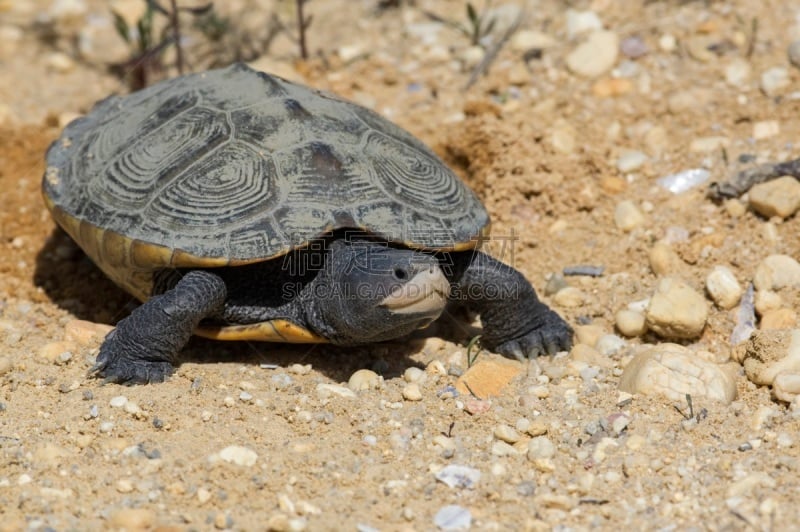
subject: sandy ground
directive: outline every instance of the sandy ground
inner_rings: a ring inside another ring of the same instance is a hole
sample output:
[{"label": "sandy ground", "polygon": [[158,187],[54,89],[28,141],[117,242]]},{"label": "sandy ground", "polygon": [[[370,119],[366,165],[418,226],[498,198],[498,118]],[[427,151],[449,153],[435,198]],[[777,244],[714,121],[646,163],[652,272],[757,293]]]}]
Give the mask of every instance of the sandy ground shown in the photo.
[{"label": "sandy ground", "polygon": [[[88,51],[80,49],[82,30],[109,15],[105,2],[0,2],[0,530],[172,529],[295,530],[432,530],[444,526],[440,509],[456,504],[475,530],[593,529],[786,530],[799,527],[800,421],[796,412],[738,374],[736,399],[730,406],[696,397],[689,422],[670,399],[637,395],[620,405],[619,378],[633,345],[660,342],[657,337],[632,338],[588,377],[576,370],[569,353],[526,367],[514,361],[518,375],[493,398],[443,393],[467,367],[465,325],[441,324],[417,338],[353,349],[192,340],[175,375],[164,384],[130,387],[107,385],[86,375],[101,342],[98,337],[62,344],[75,318],[112,326],[136,305],[132,298],[111,284],[52,222],[39,194],[45,151],[65,122],[111,92],[126,93],[126,84],[107,71],[108,62],[128,52],[110,31]],[[571,2],[573,9],[590,10],[621,39],[639,36],[646,52],[619,56],[614,69],[589,78],[571,73],[564,60],[586,35],[568,35],[566,2],[532,2],[517,32],[536,30],[552,40],[536,54],[509,43],[471,88],[463,90],[479,52],[464,34],[425,15],[421,7],[466,25],[464,1],[400,2],[314,0],[309,3],[311,60],[298,63],[296,47],[282,32],[256,61],[258,66],[337,93],[383,113],[428,143],[479,193],[493,217],[494,253],[514,263],[543,295],[548,277],[570,265],[603,265],[603,276],[567,278],[584,296],[577,306],[558,305],[548,294],[542,297],[571,323],[614,334],[614,312],[651,295],[658,280],[647,257],[655,241],[676,233],[681,276],[701,293],[705,277],[715,265],[728,265],[742,283],[751,279],[757,264],[770,254],[800,255],[799,217],[768,220],[744,208],[744,203],[715,204],[705,197],[707,183],[675,196],[656,184],[657,178],[692,168],[708,167],[712,180],[726,179],[746,154],[765,161],[799,157],[800,72],[788,62],[787,46],[800,36],[800,10],[782,1],[648,2]],[[727,358],[734,313],[714,306],[697,345]],[[290,2],[237,2],[251,7],[238,23],[264,27],[273,11],[290,22]],[[382,375],[380,386],[348,396],[336,386],[364,367]],[[630,232],[619,229],[613,220],[616,205],[630,199],[644,214],[644,221]],[[482,45],[496,43],[522,5],[492,3],[496,26]],[[435,476],[448,464],[479,470],[481,477],[451,488]],[[788,85],[769,95],[759,87],[762,73],[775,66],[786,70]],[[404,399],[406,369],[422,367],[421,400]],[[628,150],[644,152],[648,161],[631,172],[620,171],[617,160]],[[784,306],[799,311],[797,291],[783,293]],[[766,136],[754,131],[766,120],[777,123]],[[729,79],[732,63],[740,65],[743,78]],[[74,12],[52,14],[58,5],[78,6]],[[529,452],[530,440],[546,446],[551,450]],[[622,414],[628,423],[618,431],[612,422]],[[497,361],[500,357],[483,352],[478,360]]]}]

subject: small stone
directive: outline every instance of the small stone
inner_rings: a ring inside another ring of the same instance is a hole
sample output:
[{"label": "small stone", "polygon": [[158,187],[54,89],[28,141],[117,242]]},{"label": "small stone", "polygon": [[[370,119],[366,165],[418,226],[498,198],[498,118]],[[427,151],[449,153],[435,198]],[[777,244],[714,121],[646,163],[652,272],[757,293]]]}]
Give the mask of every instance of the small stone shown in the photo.
[{"label": "small stone", "polygon": [[481,472],[474,468],[456,464],[452,464],[446,466],[435,473],[435,478],[452,488],[459,488],[474,489],[480,480],[481,476]]},{"label": "small stone", "polygon": [[745,343],[742,361],[747,378],[752,382],[759,385],[772,385],[777,375],[782,372],[795,372],[800,371],[800,328],[792,330],[771,330],[755,331]]},{"label": "small stone", "polygon": [[527,455],[528,459],[532,461],[542,459],[552,458],[555,454],[556,449],[553,443],[545,436],[538,436],[531,439],[528,444]]},{"label": "small stone", "polygon": [[45,58],[46,65],[52,70],[59,73],[67,73],[71,71],[75,68],[75,62],[71,57],[64,53],[60,52],[53,52]]},{"label": "small stone", "polygon": [[567,35],[570,40],[581,34],[591,31],[601,30],[603,26],[602,22],[597,14],[593,11],[589,10],[581,11],[573,9],[567,9],[566,14],[566,21]]},{"label": "small stone", "polygon": [[790,63],[797,68],[800,69],[800,39],[791,42],[787,50]]},{"label": "small stone", "polygon": [[664,276],[677,274],[685,269],[684,263],[670,245],[663,241],[659,241],[654,244],[649,253],[649,260],[652,271],[659,276]]},{"label": "small stone", "polygon": [[130,480],[126,479],[121,479],[116,482],[116,490],[121,493],[128,493],[132,492],[134,488],[133,484]]},{"label": "small stone", "polygon": [[464,410],[472,415],[478,415],[483,414],[487,412],[491,409],[491,403],[486,400],[477,399],[473,397],[470,397],[464,401]]},{"label": "small stone", "polygon": [[513,446],[505,442],[501,441],[496,441],[492,443],[491,451],[492,455],[497,456],[511,456],[518,455],[519,451]]},{"label": "small stone", "polygon": [[782,307],[783,303],[781,296],[775,292],[768,290],[761,290],[756,293],[755,300],[755,309],[761,317],[771,311],[776,310]]},{"label": "small stone", "polygon": [[252,402],[254,397],[253,396],[250,392],[245,391],[241,391],[239,395],[239,399],[241,402],[248,403]]},{"label": "small stone", "polygon": [[290,365],[287,369],[288,372],[295,375],[305,375],[309,374],[312,370],[312,364],[301,364],[295,363]]},{"label": "small stone", "polygon": [[220,530],[229,529],[233,527],[233,520],[231,516],[223,512],[217,512],[214,519],[214,527]]},{"label": "small stone", "polygon": [[800,396],[800,371],[782,371],[776,375],[773,381],[773,393],[778,400],[790,403]]},{"label": "small stone", "polygon": [[366,54],[367,50],[365,46],[359,43],[355,44],[347,45],[340,46],[337,50],[337,54],[344,63],[348,63]]},{"label": "small stone", "polygon": [[644,224],[645,220],[644,216],[637,206],[632,202],[634,201],[627,200],[617,203],[614,214],[614,222],[617,228],[623,231],[628,232]]},{"label": "small stone", "polygon": [[660,37],[658,41],[659,47],[663,52],[670,53],[676,50],[677,46],[677,38],[670,34],[665,34]]},{"label": "small stone", "polygon": [[427,379],[427,375],[424,370],[417,367],[411,366],[404,371],[403,376],[404,380],[408,383],[414,383],[423,384]]},{"label": "small stone", "polygon": [[557,152],[564,154],[572,154],[575,150],[576,147],[575,132],[571,125],[562,120],[555,123],[551,131],[550,140],[553,147]]},{"label": "small stone", "polygon": [[676,344],[665,343],[656,345],[645,345],[640,348],[640,352],[626,366],[620,380],[619,389],[629,393],[640,393],[646,395],[661,395],[676,401],[685,401],[686,394],[696,397],[705,397],[728,404],[735,399],[737,390],[734,370],[728,366],[722,366],[700,359],[688,348]]},{"label": "small stone", "polygon": [[577,342],[589,346],[594,347],[600,338],[607,333],[601,326],[595,325],[582,325],[575,327],[575,334]]},{"label": "small stone", "polygon": [[113,408],[121,408],[125,406],[128,402],[128,401],[127,397],[123,396],[115,396],[109,401],[109,405]]},{"label": "small stone", "polygon": [[320,397],[324,399],[334,395],[345,398],[352,399],[357,397],[353,391],[347,387],[335,384],[327,383],[319,383],[316,388],[317,394]]},{"label": "small stone", "polygon": [[627,346],[627,342],[618,336],[613,334],[606,334],[599,338],[595,345],[595,347],[599,354],[605,357],[611,357],[620,354]]},{"label": "small stone", "polygon": [[10,372],[13,368],[13,364],[10,358],[6,357],[0,357],[0,376]]},{"label": "small stone", "polygon": [[405,400],[410,401],[420,401],[422,398],[422,394],[419,385],[416,383],[409,383],[402,389],[402,395]]},{"label": "small stone", "polygon": [[441,508],[434,516],[434,525],[441,530],[446,531],[467,530],[471,528],[472,518],[469,510],[457,505],[448,505]]},{"label": "small stone", "polygon": [[460,56],[462,66],[466,69],[471,69],[478,65],[483,59],[485,55],[485,51],[483,47],[479,46],[470,46],[463,51]]},{"label": "small stone", "polygon": [[637,337],[643,335],[647,330],[645,315],[643,313],[627,309],[622,309],[615,314],[615,324],[620,333],[628,337]]},{"label": "small stone", "polygon": [[771,255],[762,260],[757,267],[753,280],[753,284],[758,291],[767,290],[776,291],[785,288],[800,288],[800,263],[793,258],[787,255],[779,255]]},{"label": "small stone", "polygon": [[630,93],[634,88],[634,84],[630,79],[624,78],[607,78],[599,80],[592,85],[592,91],[593,95],[600,98],[617,97]]},{"label": "small stone", "polygon": [[105,434],[109,433],[113,430],[114,426],[113,422],[108,421],[100,424],[99,429],[98,429],[100,433],[104,433]]},{"label": "small stone", "polygon": [[781,308],[768,311],[761,316],[759,327],[761,330],[774,329],[791,329],[797,327],[797,314],[792,308]]},{"label": "small stone", "polygon": [[630,36],[623,39],[620,45],[621,52],[627,57],[633,59],[637,59],[647,54],[649,50],[646,43],[640,36],[634,35],[635,36]]},{"label": "small stone", "polygon": [[61,359],[64,354],[69,353],[71,358],[71,351],[75,349],[75,346],[69,342],[63,341],[59,342],[52,342],[45,345],[40,349],[38,354],[40,359],[44,362],[59,364]]},{"label": "small stone", "polygon": [[207,489],[202,487],[198,489],[196,494],[198,501],[201,505],[207,503],[211,498],[211,492]]},{"label": "small stone", "polygon": [[637,170],[648,161],[648,156],[639,151],[633,150],[626,150],[622,152],[617,160],[617,168],[620,172],[627,173]]},{"label": "small stone", "polygon": [[485,359],[479,361],[467,370],[456,382],[456,388],[461,395],[469,395],[471,390],[478,398],[485,399],[492,396],[499,396],[508,383],[523,371],[523,367],[519,362],[503,359]]},{"label": "small stone", "polygon": [[732,271],[727,266],[716,266],[709,274],[706,279],[706,289],[714,302],[720,308],[727,310],[736,306],[739,302],[743,293],[743,288],[736,278]]},{"label": "small stone", "polygon": [[235,445],[231,445],[221,450],[218,454],[218,458],[226,462],[242,466],[251,467],[256,463],[258,456],[256,452],[248,448]]},{"label": "small stone", "polygon": [[775,216],[786,219],[791,216],[800,209],[800,182],[793,177],[786,176],[755,185],[749,190],[749,205],[756,212],[768,218]]},{"label": "small stone", "polygon": [[695,153],[708,153],[720,150],[720,149],[727,148],[730,144],[730,139],[723,136],[710,136],[708,137],[704,137],[693,139],[689,146],[689,151]]},{"label": "small stone", "polygon": [[704,298],[690,286],[680,279],[673,277],[666,277],[660,281],[647,309],[646,316],[646,321],[648,328],[665,338],[691,339],[698,337],[702,332],[708,316],[708,309]]},{"label": "small stone", "polygon": [[706,89],[694,88],[675,92],[667,99],[667,105],[671,114],[679,114],[705,107],[714,99],[714,94],[710,91]]},{"label": "small stone", "polygon": [[765,121],[760,121],[753,124],[753,138],[756,140],[761,140],[777,136],[780,132],[780,122],[776,120],[769,120]]},{"label": "small stone", "polygon": [[373,371],[368,369],[361,369],[352,374],[348,382],[348,386],[351,390],[356,392],[379,388],[383,380],[382,377]]},{"label": "small stone", "polygon": [[579,289],[575,287],[567,286],[556,293],[553,298],[554,301],[558,306],[566,308],[575,308],[585,304],[586,298],[585,294]]},{"label": "small stone", "polygon": [[500,440],[510,444],[514,444],[520,440],[520,436],[518,432],[513,428],[505,424],[501,424],[496,426],[494,430],[494,437]]},{"label": "small stone", "polygon": [[782,67],[773,67],[763,72],[761,76],[761,82],[760,86],[765,95],[772,97],[779,95],[791,84],[788,70]]},{"label": "small stone", "polygon": [[732,86],[742,89],[751,77],[751,67],[748,61],[740,58],[735,58],[725,67],[725,78],[727,83]]},{"label": "small stone", "polygon": [[574,49],[566,58],[567,69],[580,76],[587,77],[597,77],[611,70],[617,60],[619,49],[619,38],[615,33],[605,30],[599,30],[591,33],[585,42]]},{"label": "small stone", "polygon": [[154,512],[148,509],[142,508],[123,508],[113,512],[109,518],[109,524],[112,529],[133,531],[136,530],[150,530],[154,528],[156,523],[156,516]]},{"label": "small stone", "polygon": [[549,35],[538,31],[530,30],[520,30],[514,34],[509,43],[510,48],[514,51],[520,53],[524,53],[530,50],[543,50],[555,46],[558,41]]}]

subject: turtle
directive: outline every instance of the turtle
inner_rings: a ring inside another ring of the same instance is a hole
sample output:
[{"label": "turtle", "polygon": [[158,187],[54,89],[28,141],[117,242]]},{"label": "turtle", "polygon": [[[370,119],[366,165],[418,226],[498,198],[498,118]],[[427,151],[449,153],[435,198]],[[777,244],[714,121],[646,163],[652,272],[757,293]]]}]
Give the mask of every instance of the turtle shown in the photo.
[{"label": "turtle", "polygon": [[102,99],[84,116],[71,121],[47,150],[42,187],[44,201],[56,222],[112,281],[142,302],[104,338],[91,374],[111,382],[131,384],[165,381],[175,369],[180,352],[193,334],[218,340],[252,340],[353,346],[402,338],[438,319],[447,305],[460,305],[481,316],[483,346],[500,354],[522,358],[569,349],[573,329],[541,300],[522,273],[479,249],[489,236],[489,215],[478,197],[430,148],[403,129],[373,111],[330,94],[237,63],[223,68],[171,78],[134,93]]}]

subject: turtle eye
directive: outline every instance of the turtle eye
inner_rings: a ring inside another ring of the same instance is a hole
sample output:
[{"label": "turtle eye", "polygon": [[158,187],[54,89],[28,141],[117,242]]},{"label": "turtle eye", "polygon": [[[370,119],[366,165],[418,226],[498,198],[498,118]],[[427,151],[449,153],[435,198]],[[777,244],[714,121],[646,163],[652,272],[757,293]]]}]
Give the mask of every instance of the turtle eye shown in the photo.
[{"label": "turtle eye", "polygon": [[394,279],[402,281],[408,279],[408,274],[404,269],[397,267],[393,270]]}]

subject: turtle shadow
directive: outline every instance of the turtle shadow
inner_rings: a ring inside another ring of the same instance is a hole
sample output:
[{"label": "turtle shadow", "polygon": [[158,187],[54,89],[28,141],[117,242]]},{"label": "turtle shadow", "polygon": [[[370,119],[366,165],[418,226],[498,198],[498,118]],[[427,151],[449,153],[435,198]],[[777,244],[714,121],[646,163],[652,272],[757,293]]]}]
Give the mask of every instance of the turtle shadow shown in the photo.
[{"label": "turtle shadow", "polygon": [[[210,364],[234,362],[257,368],[265,365],[286,368],[294,364],[311,364],[314,369],[339,382],[347,381],[352,373],[359,369],[370,369],[388,379],[401,376],[408,367],[423,367],[427,357],[423,351],[424,339],[438,328],[434,325],[432,330],[422,331],[409,337],[386,342],[354,347],[343,347],[324,344],[286,344],[250,341],[232,342],[193,337],[179,355],[179,364],[190,363]],[[55,227],[37,255],[33,279],[34,285],[41,289],[54,304],[81,320],[115,325],[141,303],[110,281],[62,229]]]}]

